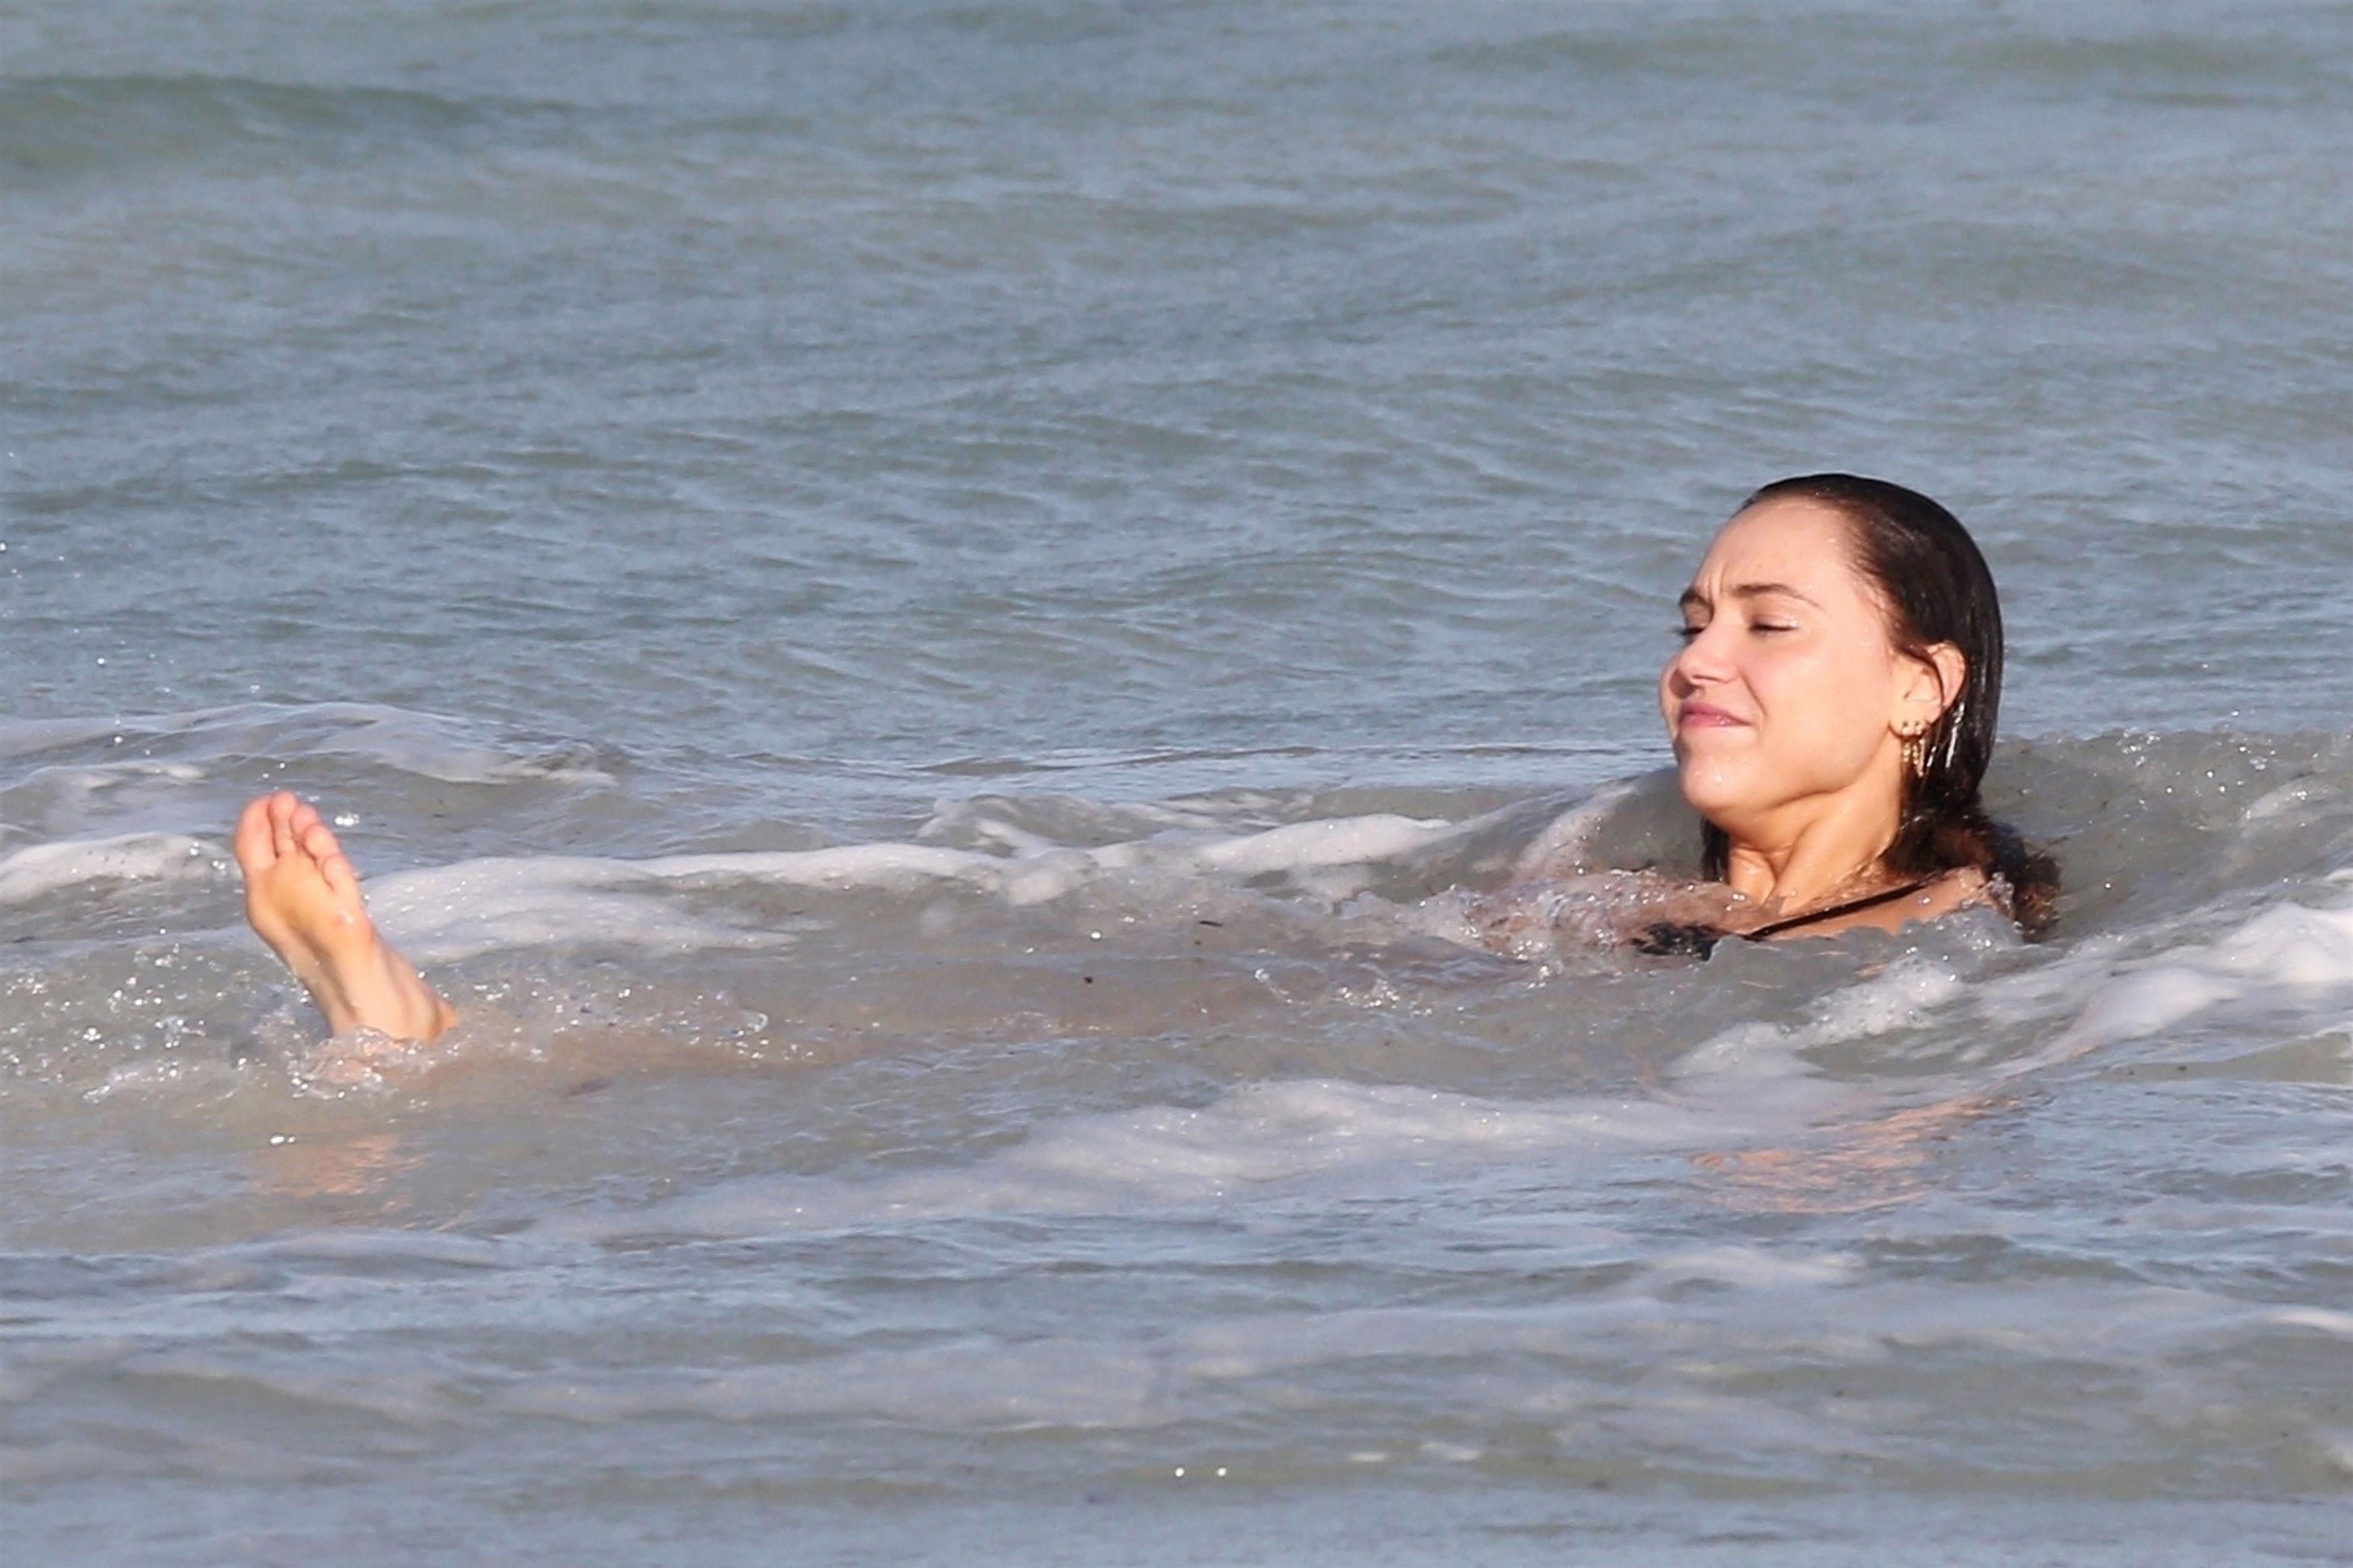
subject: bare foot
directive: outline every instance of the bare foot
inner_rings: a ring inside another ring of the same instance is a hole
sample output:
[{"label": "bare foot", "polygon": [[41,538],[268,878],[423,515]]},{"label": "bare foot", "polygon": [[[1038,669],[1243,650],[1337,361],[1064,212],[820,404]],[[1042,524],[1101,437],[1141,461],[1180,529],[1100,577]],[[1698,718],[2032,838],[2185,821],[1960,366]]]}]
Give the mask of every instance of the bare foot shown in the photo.
[{"label": "bare foot", "polygon": [[247,915],[256,931],[302,984],[337,1036],[363,1027],[401,1039],[431,1041],[457,1022],[457,1012],[379,935],[366,911],[356,873],[316,809],[284,791],[250,802],[239,818],[233,848],[245,878]]}]

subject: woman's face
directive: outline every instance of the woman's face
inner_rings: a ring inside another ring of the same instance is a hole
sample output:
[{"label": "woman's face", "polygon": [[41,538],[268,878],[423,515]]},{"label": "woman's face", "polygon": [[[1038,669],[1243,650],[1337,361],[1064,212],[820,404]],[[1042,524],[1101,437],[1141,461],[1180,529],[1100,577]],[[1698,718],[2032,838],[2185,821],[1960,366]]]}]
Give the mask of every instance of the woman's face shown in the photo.
[{"label": "woman's face", "polygon": [[1682,599],[1684,645],[1662,672],[1661,702],[1688,803],[1738,843],[1792,839],[1816,816],[1883,802],[1891,833],[1901,800],[1903,729],[1932,721],[1944,706],[1935,668],[1894,649],[1878,595],[1852,564],[1849,525],[1837,510],[1808,499],[1781,497],[1742,511],[1720,530]]}]

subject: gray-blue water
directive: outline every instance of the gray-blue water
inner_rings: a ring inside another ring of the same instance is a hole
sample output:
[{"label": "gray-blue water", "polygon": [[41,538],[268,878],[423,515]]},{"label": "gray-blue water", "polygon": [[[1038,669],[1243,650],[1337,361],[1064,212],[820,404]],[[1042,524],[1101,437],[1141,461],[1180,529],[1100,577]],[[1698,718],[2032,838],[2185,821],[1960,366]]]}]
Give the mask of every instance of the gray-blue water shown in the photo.
[{"label": "gray-blue water", "polygon": [[[11,1563],[2240,1563],[2353,1559],[2353,9],[2325,5],[1165,6],[322,4],[0,5],[0,1529]],[[1674,963],[1577,952],[1513,964],[1446,943],[1428,903],[1549,841],[1618,866],[1688,852],[1651,695],[1691,563],[1747,488],[1825,467],[1915,484],[1970,522],[2004,586],[2012,645],[1997,804],[2065,858],[2071,891],[2055,937],[2023,947],[1989,920]],[[240,924],[225,834],[243,798],[286,784],[337,815],[386,924],[468,1014],[445,1045],[356,1069]]]}]

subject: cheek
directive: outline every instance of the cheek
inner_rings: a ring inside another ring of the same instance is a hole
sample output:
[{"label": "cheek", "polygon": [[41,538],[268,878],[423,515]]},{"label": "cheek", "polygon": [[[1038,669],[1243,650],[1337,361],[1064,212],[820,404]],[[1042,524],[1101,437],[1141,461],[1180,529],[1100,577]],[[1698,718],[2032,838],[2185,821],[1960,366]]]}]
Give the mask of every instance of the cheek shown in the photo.
[{"label": "cheek", "polygon": [[1751,687],[1770,719],[1769,726],[1778,750],[1800,752],[1834,769],[1855,765],[1873,752],[1882,740],[1889,697],[1864,650],[1817,651],[1801,658],[1761,660],[1750,669]]}]

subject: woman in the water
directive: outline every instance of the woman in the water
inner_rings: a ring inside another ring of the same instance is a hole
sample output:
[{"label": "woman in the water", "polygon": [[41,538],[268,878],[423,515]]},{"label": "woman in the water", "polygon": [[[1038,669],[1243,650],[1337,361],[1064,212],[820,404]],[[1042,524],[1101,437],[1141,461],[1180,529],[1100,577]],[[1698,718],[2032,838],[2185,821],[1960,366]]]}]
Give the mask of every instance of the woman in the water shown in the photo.
[{"label": "woman in the water", "polygon": [[1703,951],[1723,936],[1827,935],[1863,926],[1890,931],[1977,903],[1998,907],[2031,936],[2050,924],[2058,886],[2057,864],[1987,816],[1979,797],[1998,719],[2004,638],[1996,588],[1979,550],[1952,514],[1924,495],[1884,481],[1829,473],[1781,480],[1755,492],[1719,532],[1681,599],[1683,647],[1662,670],[1660,695],[1685,799],[1704,819],[1702,874],[1725,891],[1715,921],[1651,924],[1635,939],[1646,952]]},{"label": "woman in the water", "polygon": [[[2048,923],[2058,883],[2055,865],[1987,816],[1978,798],[1998,716],[2003,637],[1994,584],[1978,551],[1952,514],[1925,496],[1885,481],[1830,473],[1782,480],[1756,492],[1719,531],[1681,599],[1683,646],[1662,673],[1661,700],[1685,798],[1705,821],[1700,909],[1686,895],[1629,936],[1645,952],[1703,952],[1726,936],[1769,940],[1899,927],[1975,905],[2000,909],[2031,936]],[[456,1022],[457,1013],[375,930],[355,873],[315,809],[283,791],[248,805],[234,838],[252,925],[305,986],[337,1035],[363,1027],[400,1038],[431,1040]]]}]

